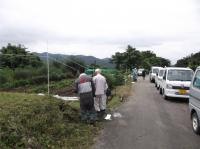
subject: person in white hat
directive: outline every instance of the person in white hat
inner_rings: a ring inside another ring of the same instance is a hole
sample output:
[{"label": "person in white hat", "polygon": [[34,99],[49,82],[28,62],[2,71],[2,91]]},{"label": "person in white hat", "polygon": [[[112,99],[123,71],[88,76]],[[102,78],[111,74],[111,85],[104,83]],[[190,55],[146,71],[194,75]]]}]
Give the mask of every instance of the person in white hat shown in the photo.
[{"label": "person in white hat", "polygon": [[97,110],[97,115],[102,118],[105,114],[106,106],[106,98],[107,100],[106,91],[108,88],[108,86],[105,78],[102,74],[101,76],[101,71],[100,69],[96,69],[95,72],[95,77],[94,75],[93,80],[95,87],[96,90],[95,91],[94,105],[96,112]]}]

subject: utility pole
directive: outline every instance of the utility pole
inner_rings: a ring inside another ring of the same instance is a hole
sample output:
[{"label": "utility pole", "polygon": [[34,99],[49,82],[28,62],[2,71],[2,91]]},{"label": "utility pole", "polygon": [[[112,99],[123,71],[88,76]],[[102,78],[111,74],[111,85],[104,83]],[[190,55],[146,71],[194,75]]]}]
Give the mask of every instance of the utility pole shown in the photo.
[{"label": "utility pole", "polygon": [[48,97],[49,95],[49,60],[48,47],[48,41],[47,44],[47,53],[46,57],[47,63],[47,79],[48,85],[47,83],[48,93]]}]

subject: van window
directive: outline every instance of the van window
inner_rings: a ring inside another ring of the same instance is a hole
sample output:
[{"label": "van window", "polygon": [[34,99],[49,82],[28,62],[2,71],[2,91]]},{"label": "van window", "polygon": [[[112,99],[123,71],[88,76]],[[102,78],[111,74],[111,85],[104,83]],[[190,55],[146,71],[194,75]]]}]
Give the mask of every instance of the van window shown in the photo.
[{"label": "van window", "polygon": [[194,79],[193,86],[200,89],[200,70],[198,71],[197,72]]},{"label": "van window", "polygon": [[158,68],[154,68],[152,72],[156,74],[158,73],[159,69]]},{"label": "van window", "polygon": [[174,70],[169,70],[168,73],[167,79],[170,81],[191,81],[192,80],[193,72],[194,71],[188,70],[180,70],[172,69]]},{"label": "van window", "polygon": [[159,72],[159,76],[163,76],[164,72],[164,70],[160,70]]}]

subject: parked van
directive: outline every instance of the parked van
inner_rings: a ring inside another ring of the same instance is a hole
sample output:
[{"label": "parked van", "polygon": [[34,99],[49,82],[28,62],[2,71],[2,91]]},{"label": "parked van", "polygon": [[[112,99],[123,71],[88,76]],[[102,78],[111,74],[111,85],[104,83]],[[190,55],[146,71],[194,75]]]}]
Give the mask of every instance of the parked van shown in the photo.
[{"label": "parked van", "polygon": [[199,66],[196,70],[195,74],[192,81],[190,88],[190,95],[189,102],[189,106],[192,122],[192,126],[193,130],[196,134],[200,134],[200,68]]},{"label": "parked van", "polygon": [[165,70],[162,81],[162,94],[165,100],[166,99],[169,97],[185,98],[189,98],[189,92],[191,81],[193,76],[193,72],[192,69],[188,68],[172,67],[166,67]]},{"label": "parked van", "polygon": [[159,71],[159,68],[163,68],[161,67],[154,66],[152,67],[151,68],[149,76],[150,82],[155,82],[156,73],[157,75]]},{"label": "parked van", "polygon": [[164,72],[164,68],[159,68],[159,71],[157,75],[156,73],[155,82],[155,86],[159,91],[161,84],[161,82],[163,78]]},{"label": "parked van", "polygon": [[137,71],[138,75],[138,76],[142,76],[142,72],[145,70],[142,68],[138,69],[138,73]]}]

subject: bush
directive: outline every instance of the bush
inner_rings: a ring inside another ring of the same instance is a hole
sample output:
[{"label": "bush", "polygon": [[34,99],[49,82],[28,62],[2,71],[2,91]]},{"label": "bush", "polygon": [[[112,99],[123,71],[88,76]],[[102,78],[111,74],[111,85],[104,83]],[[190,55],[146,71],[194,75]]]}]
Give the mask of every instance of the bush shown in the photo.
[{"label": "bush", "polygon": [[47,83],[47,76],[37,76],[31,79],[31,84],[40,84]]},{"label": "bush", "polygon": [[5,74],[4,75],[1,71],[0,74],[0,86],[8,81],[8,79]]},{"label": "bush", "polygon": [[110,89],[112,89],[116,87],[117,86],[125,84],[124,83],[124,77],[123,73],[117,72],[113,74],[104,73],[103,75],[105,76],[105,77],[108,85]]},{"label": "bush", "polygon": [[27,79],[32,77],[32,73],[31,69],[27,69],[17,68],[16,70],[15,68],[14,75],[14,79],[18,80],[23,79]]},{"label": "bush", "polygon": [[0,72],[0,76],[2,80],[1,81],[5,83],[6,82],[12,82],[14,79],[14,71],[10,69],[2,69]]},{"label": "bush", "polygon": [[12,88],[14,88],[22,86],[29,85],[30,83],[30,81],[28,80],[16,80],[18,81],[14,81],[13,84]]},{"label": "bush", "polygon": [[50,74],[50,80],[53,81],[59,81],[67,77],[62,73],[54,72],[53,72],[51,73]]}]

